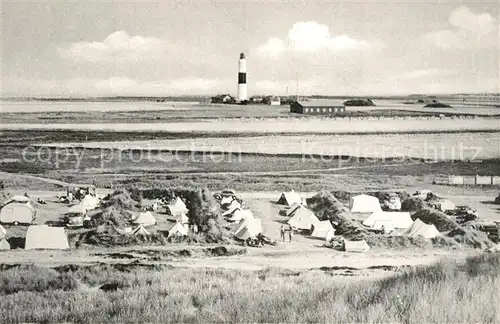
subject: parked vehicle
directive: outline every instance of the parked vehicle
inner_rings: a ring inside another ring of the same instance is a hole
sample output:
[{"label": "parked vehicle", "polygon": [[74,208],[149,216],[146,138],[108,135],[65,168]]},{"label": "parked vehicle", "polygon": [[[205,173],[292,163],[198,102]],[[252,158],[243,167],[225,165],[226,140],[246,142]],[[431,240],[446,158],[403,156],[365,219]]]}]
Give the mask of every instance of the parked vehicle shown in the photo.
[{"label": "parked vehicle", "polygon": [[456,208],[452,210],[448,210],[444,212],[458,223],[461,224],[474,220],[478,219],[477,210],[473,209],[468,206],[463,205],[461,206],[456,206]]}]

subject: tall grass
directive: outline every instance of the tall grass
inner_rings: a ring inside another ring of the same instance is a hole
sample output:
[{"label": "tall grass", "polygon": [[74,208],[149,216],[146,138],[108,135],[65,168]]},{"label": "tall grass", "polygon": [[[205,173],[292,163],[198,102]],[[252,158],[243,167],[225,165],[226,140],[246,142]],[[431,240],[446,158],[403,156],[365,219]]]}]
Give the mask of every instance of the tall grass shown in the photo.
[{"label": "tall grass", "polygon": [[[171,269],[156,271],[137,269],[126,272],[117,272],[103,266],[92,269],[79,268],[68,274],[80,282],[79,287],[68,291],[49,289],[42,291],[22,285],[23,291],[1,291],[0,304],[0,318],[2,322],[76,322],[81,323],[124,322],[175,322],[198,323],[223,322],[229,323],[254,322],[315,322],[338,323],[352,322],[445,323],[490,323],[499,322],[500,254],[491,254],[468,259],[465,263],[443,262],[427,267],[416,268],[386,279],[360,282],[336,280],[330,273],[313,270],[291,275],[272,269],[255,272],[214,269]],[[18,267],[0,273],[1,283],[22,274]],[[110,282],[117,283],[120,289],[112,292],[104,292],[93,287]],[[44,277],[43,272],[54,270],[34,268],[32,284]]]}]

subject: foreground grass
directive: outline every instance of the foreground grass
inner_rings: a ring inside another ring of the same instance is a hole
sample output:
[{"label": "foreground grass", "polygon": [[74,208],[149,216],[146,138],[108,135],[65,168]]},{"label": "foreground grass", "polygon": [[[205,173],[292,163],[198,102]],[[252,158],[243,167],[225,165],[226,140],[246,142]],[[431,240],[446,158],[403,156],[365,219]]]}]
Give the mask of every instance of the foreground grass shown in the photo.
[{"label": "foreground grass", "polygon": [[[59,274],[56,270],[20,267],[3,271],[0,275],[0,283],[11,282],[9,288],[0,290],[0,317],[2,322],[95,322],[185,322],[198,323],[221,322],[317,322],[338,323],[343,322],[468,323],[472,322],[491,323],[500,322],[500,270],[500,254],[492,254],[471,258],[464,264],[447,263],[443,262],[431,266],[409,270],[396,276],[377,281],[340,281],[327,272],[311,271],[300,273],[280,272],[271,269],[257,272],[244,272],[224,270],[194,269],[190,270],[172,269],[155,270],[132,269],[128,272],[118,272],[103,266],[91,269],[81,268]],[[105,283],[116,283],[122,288],[111,292],[103,292],[95,287]],[[18,279],[31,274],[29,280]],[[49,287],[46,282],[52,282],[54,287]],[[79,281],[78,287],[73,283]]]}]

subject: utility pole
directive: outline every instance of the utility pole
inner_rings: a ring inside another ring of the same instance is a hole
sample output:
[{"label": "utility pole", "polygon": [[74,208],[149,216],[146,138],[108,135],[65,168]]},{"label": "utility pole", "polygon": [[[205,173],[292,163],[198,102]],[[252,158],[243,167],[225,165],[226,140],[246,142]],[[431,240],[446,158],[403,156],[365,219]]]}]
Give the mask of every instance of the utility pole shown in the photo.
[{"label": "utility pole", "polygon": [[297,71],[297,81],[296,79],[297,85],[297,89],[296,96],[297,94],[296,100],[298,103],[299,99],[299,74]]}]

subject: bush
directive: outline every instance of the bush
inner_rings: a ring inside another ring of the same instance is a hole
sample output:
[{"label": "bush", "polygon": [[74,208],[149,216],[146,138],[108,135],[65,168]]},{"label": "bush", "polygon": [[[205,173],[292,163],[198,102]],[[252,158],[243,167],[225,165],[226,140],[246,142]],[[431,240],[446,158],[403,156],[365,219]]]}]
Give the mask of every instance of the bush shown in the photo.
[{"label": "bush", "polygon": [[30,291],[43,292],[49,290],[72,290],[78,288],[78,281],[69,273],[59,273],[54,270],[30,265],[12,268],[0,273],[0,295],[6,295],[15,293],[21,291]]},{"label": "bush", "polygon": [[426,207],[425,207],[413,213],[412,218],[414,220],[419,219],[425,223],[430,225],[434,225],[440,232],[444,232],[459,229],[460,227],[456,222],[448,218],[446,214],[438,210]]},{"label": "bush", "polygon": [[344,105],[347,106],[375,106],[375,105],[371,99],[355,99],[351,100],[348,100],[344,102]]}]

